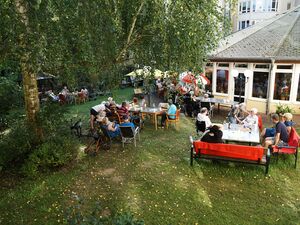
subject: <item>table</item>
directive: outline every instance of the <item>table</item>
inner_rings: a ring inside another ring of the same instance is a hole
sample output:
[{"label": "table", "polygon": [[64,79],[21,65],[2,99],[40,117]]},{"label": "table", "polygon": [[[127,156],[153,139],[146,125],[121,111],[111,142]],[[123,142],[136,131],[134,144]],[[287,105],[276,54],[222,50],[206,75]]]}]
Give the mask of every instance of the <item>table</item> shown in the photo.
[{"label": "table", "polygon": [[230,99],[226,99],[212,98],[196,97],[195,99],[199,101],[204,102],[214,103],[218,104],[218,112],[220,109],[220,104],[228,105],[232,106],[236,104],[238,104],[238,102],[229,100]]},{"label": "table", "polygon": [[232,141],[235,142],[246,142],[250,144],[248,145],[255,144],[259,144],[260,142],[260,136],[258,126],[252,127],[251,132],[249,128],[245,128],[243,125],[233,124],[230,125],[230,129],[228,129],[228,123],[227,123],[223,125],[223,134],[222,139],[226,142]]},{"label": "table", "polygon": [[129,112],[134,113],[138,113],[142,114],[142,118],[146,115],[154,116],[153,117],[154,123],[156,131],[158,129],[157,124],[157,116],[162,114],[162,110],[160,108],[148,107],[144,108],[140,107],[133,107],[129,109]]}]

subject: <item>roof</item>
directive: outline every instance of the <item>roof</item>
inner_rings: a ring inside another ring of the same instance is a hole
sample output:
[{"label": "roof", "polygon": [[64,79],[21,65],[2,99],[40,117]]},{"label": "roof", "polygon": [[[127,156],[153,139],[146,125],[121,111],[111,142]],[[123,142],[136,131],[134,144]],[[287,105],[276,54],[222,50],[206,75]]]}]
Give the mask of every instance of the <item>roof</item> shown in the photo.
[{"label": "roof", "polygon": [[277,62],[300,62],[300,5],[299,7],[255,25],[240,31],[234,33],[224,39],[220,44],[219,48],[212,53],[209,58],[212,61],[226,61],[231,62],[235,61],[246,62],[269,62],[273,59]]}]

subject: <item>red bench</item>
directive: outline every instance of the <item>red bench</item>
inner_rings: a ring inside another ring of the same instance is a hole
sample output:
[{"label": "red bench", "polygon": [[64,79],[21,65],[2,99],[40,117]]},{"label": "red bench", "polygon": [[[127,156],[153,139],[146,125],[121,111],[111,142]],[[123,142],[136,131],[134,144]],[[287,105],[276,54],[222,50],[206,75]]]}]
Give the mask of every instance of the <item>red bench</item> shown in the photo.
[{"label": "red bench", "polygon": [[193,166],[193,160],[203,158],[203,159],[220,160],[228,161],[245,163],[258,165],[265,166],[265,174],[267,174],[269,169],[270,159],[270,149],[264,149],[263,147],[253,146],[249,146],[233,144],[211,143],[202,142],[199,140],[194,141],[190,136],[191,144],[192,142],[190,161],[190,165]]},{"label": "red bench", "polygon": [[292,127],[291,130],[289,137],[288,144],[288,146],[272,146],[272,153],[276,155],[277,155],[277,162],[278,160],[278,155],[281,154],[285,154],[294,155],[295,157],[295,167],[296,169],[297,161],[298,152],[299,140],[299,136],[296,131],[294,127]]}]

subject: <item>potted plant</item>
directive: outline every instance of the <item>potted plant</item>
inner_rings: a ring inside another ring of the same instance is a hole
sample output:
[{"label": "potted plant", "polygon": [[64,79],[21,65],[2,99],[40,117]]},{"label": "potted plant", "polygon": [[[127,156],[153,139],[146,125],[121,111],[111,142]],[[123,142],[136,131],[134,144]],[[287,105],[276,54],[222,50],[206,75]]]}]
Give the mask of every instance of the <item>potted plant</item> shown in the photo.
[{"label": "potted plant", "polygon": [[284,113],[293,113],[294,111],[292,108],[287,105],[284,105],[279,103],[276,107],[276,114],[277,114],[281,117],[282,117]]}]

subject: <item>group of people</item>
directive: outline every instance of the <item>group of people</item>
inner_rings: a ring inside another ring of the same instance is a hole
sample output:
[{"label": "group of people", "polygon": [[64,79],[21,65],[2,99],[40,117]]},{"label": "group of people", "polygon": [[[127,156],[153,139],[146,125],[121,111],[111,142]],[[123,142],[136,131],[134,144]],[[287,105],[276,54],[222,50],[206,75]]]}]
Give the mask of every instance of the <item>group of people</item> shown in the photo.
[{"label": "group of people", "polygon": [[[107,101],[94,106],[90,109],[90,124],[91,130],[95,130],[95,124],[98,124],[106,129],[110,137],[113,138],[119,136],[120,136],[120,126],[130,126],[134,128],[140,124],[136,121],[140,119],[138,116],[129,114],[129,110],[130,106],[128,102],[123,102],[120,105],[115,102],[112,97],[109,97]],[[122,122],[115,120],[117,118],[111,117],[115,114],[118,114]],[[134,98],[133,104],[137,101]]]},{"label": "group of people", "polygon": [[[272,145],[276,145],[283,146],[288,145],[289,136],[291,128],[294,124],[293,120],[293,115],[290,113],[283,114],[281,121],[278,114],[272,114],[271,119],[274,127],[269,128],[265,128],[261,133],[261,144],[265,147]],[[242,124],[246,127],[250,128],[254,126],[259,126],[259,119],[257,115],[257,108],[252,108],[249,112],[247,111],[244,103],[233,106],[228,115],[228,122],[235,124]],[[221,126],[217,125],[213,125],[208,115],[208,110],[204,106],[200,111],[197,116],[196,125],[200,123],[204,124],[205,130],[203,135],[200,141],[215,143],[223,143],[222,136]]]},{"label": "group of people", "polygon": [[[131,103],[127,102],[123,102],[120,105],[113,101],[113,98],[109,97],[107,101],[101,102],[100,104],[93,106],[90,110],[90,124],[91,130],[95,131],[95,124],[99,124],[105,127],[111,137],[115,137],[120,135],[120,126],[132,126],[133,128],[141,125],[142,119],[139,112],[135,112],[134,110],[130,112],[130,108],[141,107],[146,108],[146,102],[143,96],[140,102],[137,98],[133,98],[133,100]],[[167,119],[173,120],[176,116],[177,108],[170,98],[166,106],[161,108],[161,128],[164,128],[166,124]],[[120,121],[114,116],[116,114]]]},{"label": "group of people", "polygon": [[80,91],[70,92],[66,85],[64,86],[62,90],[56,95],[51,88],[50,90],[49,90],[44,93],[44,95],[52,101],[55,102],[59,102],[63,104],[66,103],[74,102],[76,97],[80,96],[82,98],[85,100],[88,100],[89,96],[89,92],[87,88],[86,87],[82,87]]}]

